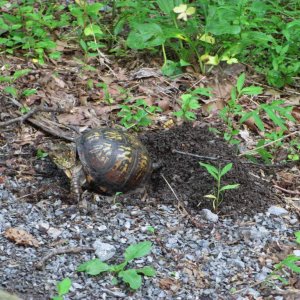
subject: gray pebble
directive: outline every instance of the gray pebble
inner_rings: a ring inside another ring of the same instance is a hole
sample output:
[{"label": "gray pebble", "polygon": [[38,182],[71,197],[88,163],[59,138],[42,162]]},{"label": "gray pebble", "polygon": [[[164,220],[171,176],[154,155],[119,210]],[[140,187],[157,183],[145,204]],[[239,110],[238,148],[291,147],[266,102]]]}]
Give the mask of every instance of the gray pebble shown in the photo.
[{"label": "gray pebble", "polygon": [[98,258],[102,261],[104,261],[108,260],[114,256],[116,251],[116,249],[114,246],[107,243],[104,243],[100,240],[96,240],[93,244],[93,248],[95,249],[95,253]]}]

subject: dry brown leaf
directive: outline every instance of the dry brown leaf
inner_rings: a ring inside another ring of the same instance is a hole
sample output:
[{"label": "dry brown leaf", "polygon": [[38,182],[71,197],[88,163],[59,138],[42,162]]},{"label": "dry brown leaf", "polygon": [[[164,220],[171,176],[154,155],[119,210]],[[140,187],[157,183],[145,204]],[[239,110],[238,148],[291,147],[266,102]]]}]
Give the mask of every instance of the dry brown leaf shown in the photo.
[{"label": "dry brown leaf", "polygon": [[7,228],[3,235],[11,241],[18,245],[29,246],[35,247],[38,248],[39,246],[39,242],[29,233],[22,229],[16,228]]},{"label": "dry brown leaf", "polygon": [[293,117],[297,120],[298,123],[300,123],[300,108],[296,107],[294,107],[291,113]]},{"label": "dry brown leaf", "polygon": [[159,281],[159,285],[161,289],[166,290],[171,290],[172,292],[176,292],[180,287],[180,282],[178,280],[171,278],[163,278]]},{"label": "dry brown leaf", "polygon": [[224,100],[220,99],[219,99],[208,102],[202,105],[201,108],[204,114],[208,115],[212,115],[211,114],[215,115],[221,110],[224,108],[225,104]]}]

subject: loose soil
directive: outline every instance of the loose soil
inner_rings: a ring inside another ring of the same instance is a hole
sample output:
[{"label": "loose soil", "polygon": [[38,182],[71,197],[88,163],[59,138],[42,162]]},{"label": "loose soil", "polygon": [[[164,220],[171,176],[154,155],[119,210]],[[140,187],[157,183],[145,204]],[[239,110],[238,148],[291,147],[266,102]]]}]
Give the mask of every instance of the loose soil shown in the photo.
[{"label": "loose soil", "polygon": [[[236,148],[227,145],[222,138],[218,137],[208,130],[208,127],[192,127],[189,123],[182,126],[177,127],[164,131],[147,133],[143,139],[154,161],[159,161],[163,163],[162,169],[154,173],[151,180],[150,185],[149,195],[159,201],[177,201],[170,189],[160,175],[162,173],[175,191],[178,197],[186,203],[188,207],[196,209],[208,208],[212,210],[211,201],[204,197],[205,195],[212,194],[215,186],[215,181],[199,163],[200,159],[189,155],[174,153],[175,150],[209,158],[200,160],[207,163],[223,167],[229,162],[233,163],[233,169],[223,178],[222,185],[233,184],[240,184],[239,188],[230,191],[226,191],[222,203],[219,208],[219,213],[227,215],[236,216],[245,214],[250,215],[265,211],[269,206],[279,201],[272,191],[271,186],[266,180],[261,179],[258,175],[259,167],[251,164],[238,158],[236,154]],[[215,157],[219,157],[219,160],[208,160]]]}]

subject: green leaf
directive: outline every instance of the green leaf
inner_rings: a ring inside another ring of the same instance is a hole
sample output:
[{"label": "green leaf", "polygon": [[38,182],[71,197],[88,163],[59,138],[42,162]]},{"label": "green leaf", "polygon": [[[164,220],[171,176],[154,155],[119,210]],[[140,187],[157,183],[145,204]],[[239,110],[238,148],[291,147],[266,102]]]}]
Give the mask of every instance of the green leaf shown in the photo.
[{"label": "green leaf", "polygon": [[42,159],[48,156],[48,153],[41,149],[38,149],[36,155],[38,159]]},{"label": "green leaf", "polygon": [[98,259],[93,259],[82,264],[77,267],[77,272],[85,272],[90,275],[97,275],[104,272],[108,271],[112,268],[107,264],[102,262]]},{"label": "green leaf", "polygon": [[84,34],[87,36],[93,36],[99,34],[103,34],[102,30],[101,30],[100,26],[93,24],[89,24],[84,30]]},{"label": "green leaf", "polygon": [[295,262],[299,262],[300,261],[300,257],[292,254],[290,255],[288,255],[280,264],[284,265],[294,272],[299,273],[300,273],[300,267],[295,264]]},{"label": "green leaf", "polygon": [[127,269],[129,270],[122,271],[117,275],[121,278],[122,278],[123,281],[129,284],[130,288],[134,289],[135,290],[141,287],[142,283],[142,277],[138,274],[136,270],[132,269]]},{"label": "green leaf", "polygon": [[181,70],[178,64],[178,63],[173,61],[167,60],[164,64],[161,69],[163,75],[166,76],[170,76],[177,75],[181,73]]},{"label": "green leaf", "polygon": [[124,255],[127,262],[136,258],[142,257],[149,254],[151,252],[152,244],[150,241],[146,241],[131,245],[125,250],[125,254]]},{"label": "green leaf", "polygon": [[142,268],[136,270],[137,272],[149,277],[152,277],[156,275],[156,273],[155,269],[149,266],[146,266]]},{"label": "green leaf", "polygon": [[15,80],[16,80],[21,77],[26,75],[31,72],[31,69],[22,69],[24,70],[19,70],[14,73],[13,78]]},{"label": "green leaf", "polygon": [[8,94],[12,95],[13,97],[17,97],[18,93],[17,89],[11,86],[6,86],[8,87],[5,87],[3,91]]},{"label": "green leaf", "polygon": [[294,233],[296,238],[296,241],[299,245],[300,243],[300,231],[298,231]]},{"label": "green leaf", "polygon": [[117,273],[123,270],[127,264],[127,261],[123,262],[119,264],[111,266],[110,265],[110,270],[111,272],[115,272]]},{"label": "green leaf", "polygon": [[238,78],[237,80],[236,87],[239,94],[240,94],[244,85],[245,81],[245,73],[242,73]]},{"label": "green leaf", "polygon": [[24,95],[26,97],[34,94],[38,91],[35,89],[25,89],[24,91],[23,89],[22,95]]},{"label": "green leaf", "polygon": [[232,163],[228,163],[221,171],[220,176],[222,177],[223,176],[232,169],[233,164]]},{"label": "green leaf", "polygon": [[60,282],[57,285],[57,289],[59,296],[60,296],[64,295],[68,293],[72,284],[72,282],[70,278],[66,278],[64,279]]},{"label": "green leaf", "polygon": [[127,39],[127,46],[133,49],[141,49],[150,48],[162,45],[165,41],[165,37],[163,32],[161,28],[158,24],[152,23],[147,23],[143,24],[136,24],[134,29],[130,32]]},{"label": "green leaf", "polygon": [[206,168],[207,172],[217,180],[219,179],[219,172],[217,168],[216,168],[212,165],[200,162],[199,163],[202,167]]},{"label": "green leaf", "polygon": [[102,3],[94,3],[90,4],[86,6],[86,10],[87,14],[92,16],[94,16],[92,15],[97,16],[98,13],[99,15],[99,10],[105,5]]},{"label": "green leaf", "polygon": [[239,184],[230,184],[232,185],[228,185],[221,187],[220,192],[227,190],[235,189],[239,187],[241,185]]},{"label": "green leaf", "polygon": [[263,93],[263,89],[262,87],[254,86],[248,86],[250,87],[246,87],[242,89],[241,93],[244,95],[258,95]]}]

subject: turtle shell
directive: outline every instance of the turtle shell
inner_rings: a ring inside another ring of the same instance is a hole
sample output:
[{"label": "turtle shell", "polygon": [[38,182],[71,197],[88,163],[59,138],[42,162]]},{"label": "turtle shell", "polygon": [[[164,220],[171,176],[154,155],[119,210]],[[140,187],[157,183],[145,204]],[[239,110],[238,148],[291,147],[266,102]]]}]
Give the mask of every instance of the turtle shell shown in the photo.
[{"label": "turtle shell", "polygon": [[93,129],[81,135],[78,139],[76,143],[78,155],[83,167],[87,180],[96,191],[102,193],[112,194],[116,192],[125,192],[134,189],[146,181],[151,172],[151,160],[147,150],[137,137],[120,130],[106,128],[104,129]]}]

